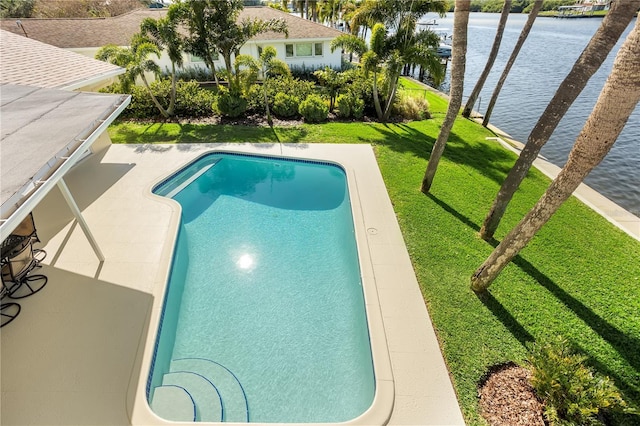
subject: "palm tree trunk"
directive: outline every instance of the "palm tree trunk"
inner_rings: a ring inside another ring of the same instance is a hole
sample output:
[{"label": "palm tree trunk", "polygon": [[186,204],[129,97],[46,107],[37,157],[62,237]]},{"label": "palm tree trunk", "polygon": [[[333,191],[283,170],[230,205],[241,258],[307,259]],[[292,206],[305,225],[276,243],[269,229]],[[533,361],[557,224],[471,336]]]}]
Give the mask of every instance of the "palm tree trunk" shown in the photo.
[{"label": "palm tree trunk", "polygon": [[476,292],[484,292],[509,262],[524,248],[537,232],[569,197],[593,168],[598,165],[610,150],[640,99],[640,80],[637,75],[637,71],[640,67],[640,19],[635,26],[618,53],[612,70],[594,108],[576,141],[565,166],[535,206],[503,240],[489,257],[475,272],[471,278],[471,287]]},{"label": "palm tree trunk", "polygon": [[377,81],[377,72],[373,71],[373,80],[372,93],[374,104],[375,109],[379,120],[383,120],[383,113],[381,108],[380,101],[378,96]]},{"label": "palm tree trunk", "polygon": [[396,93],[398,84],[399,76],[394,74],[391,79],[389,95],[384,109],[382,121],[387,122],[390,116],[391,110]]},{"label": "palm tree trunk", "polygon": [[140,75],[144,85],[148,92],[154,104],[158,109],[164,118],[168,118],[169,114],[167,112],[162,106],[154,95],[146,78],[144,74],[144,72],[143,71]]},{"label": "palm tree trunk", "polygon": [[492,238],[509,203],[542,148],[546,143],[564,115],[586,85],[593,74],[597,71],[628,25],[640,5],[640,0],[630,0],[615,3],[563,82],[558,89],[528,137],[528,141],[502,185],[483,223],[480,234],[483,239],[488,240]]},{"label": "palm tree trunk", "polygon": [[543,3],[543,0],[535,0],[534,6],[530,12],[527,20],[521,32],[517,42],[511,54],[492,95],[483,119],[483,126],[487,126],[494,107],[503,85],[518,55],[520,50],[527,38]]},{"label": "palm tree trunk", "polygon": [[167,109],[167,113],[171,116],[173,116],[174,115],[177,92],[176,87],[175,63],[173,62],[172,62],[171,85],[172,85],[169,105]]},{"label": "palm tree trunk", "polygon": [[219,89],[219,82],[215,68],[215,63],[211,59],[211,55],[209,55],[209,57],[204,61],[211,72],[214,78],[215,84],[217,89]]},{"label": "palm tree trunk", "polygon": [[467,38],[467,29],[469,16],[470,0],[456,0],[454,12],[454,27],[452,53],[451,84],[450,95],[448,110],[436,141],[433,147],[422,182],[421,191],[426,194],[430,190],[438,165],[441,156],[444,151],[445,146],[461,105],[464,81],[464,77],[466,62]]},{"label": "palm tree trunk", "polygon": [[471,93],[464,108],[462,115],[468,119],[476,102],[476,101],[480,94],[493,66],[498,54],[502,38],[511,7],[511,0],[505,0],[494,41],[485,67]]}]

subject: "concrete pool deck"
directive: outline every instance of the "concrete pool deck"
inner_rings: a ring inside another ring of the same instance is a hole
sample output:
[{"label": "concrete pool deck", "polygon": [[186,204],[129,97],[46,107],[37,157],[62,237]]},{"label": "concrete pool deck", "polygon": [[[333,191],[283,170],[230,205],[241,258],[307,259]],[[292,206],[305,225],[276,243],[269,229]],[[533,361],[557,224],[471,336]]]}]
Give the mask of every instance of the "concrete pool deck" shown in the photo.
[{"label": "concrete pool deck", "polygon": [[155,145],[111,145],[89,157],[69,173],[65,179],[106,258],[101,264],[57,190],[52,191],[34,211],[38,233],[48,254],[43,271],[50,279],[47,287],[32,297],[21,301],[21,315],[1,332],[1,424],[98,424],[129,425],[132,406],[141,404],[132,390],[138,388],[144,348],[151,342],[147,336],[149,320],[158,314],[158,300],[166,283],[179,213],[170,203],[148,195],[151,186],[187,162],[212,149],[335,161],[344,166],[350,179],[350,189],[359,202],[354,211],[359,248],[370,261],[362,266],[362,274],[376,281],[374,291],[366,294],[368,304],[379,304],[379,317],[373,320],[382,324],[390,360],[391,375],[380,378],[393,386],[393,409],[388,425],[463,425],[464,421],[391,204],[372,149],[369,145],[301,144],[161,144]]}]

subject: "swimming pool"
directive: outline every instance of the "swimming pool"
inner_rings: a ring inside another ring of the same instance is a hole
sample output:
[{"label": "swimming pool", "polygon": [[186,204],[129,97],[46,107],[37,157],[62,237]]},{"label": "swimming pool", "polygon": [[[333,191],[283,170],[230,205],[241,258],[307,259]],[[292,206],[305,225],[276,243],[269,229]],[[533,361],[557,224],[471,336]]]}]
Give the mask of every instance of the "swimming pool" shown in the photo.
[{"label": "swimming pool", "polygon": [[182,220],[147,387],[147,399],[155,413],[168,420],[180,421],[287,422],[343,422],[359,416],[371,406],[376,389],[365,306],[347,182],[344,170],[335,164],[214,152],[199,158],[156,187],[154,193],[172,198],[182,205]]}]

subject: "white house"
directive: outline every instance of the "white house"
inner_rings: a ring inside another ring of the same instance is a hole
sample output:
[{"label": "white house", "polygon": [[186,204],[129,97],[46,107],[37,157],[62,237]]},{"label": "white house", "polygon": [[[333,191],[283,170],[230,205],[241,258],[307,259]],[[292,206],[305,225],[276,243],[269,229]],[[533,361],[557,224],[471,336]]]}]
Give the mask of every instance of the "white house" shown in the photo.
[{"label": "white house", "polygon": [[[156,18],[165,17],[167,9],[139,9],[117,17],[101,18],[45,19],[4,19],[0,21],[0,28],[30,38],[93,58],[100,47],[109,44],[128,46],[133,35],[139,31],[142,20],[147,17]],[[283,60],[291,67],[301,67],[317,69],[326,66],[337,68],[341,67],[341,51],[330,52],[330,41],[342,33],[335,29],[268,7],[247,7],[242,10],[238,19],[257,18],[266,20],[274,18],[284,19],[288,28],[288,35],[272,32],[261,34],[248,41],[241,49],[241,53],[258,57],[260,49],[266,46],[272,46],[276,49],[278,58]],[[205,67],[201,59],[185,54],[184,67]],[[170,67],[170,61],[164,53],[157,62],[163,70]],[[221,56],[216,62],[216,67],[224,67],[223,60]]]}]

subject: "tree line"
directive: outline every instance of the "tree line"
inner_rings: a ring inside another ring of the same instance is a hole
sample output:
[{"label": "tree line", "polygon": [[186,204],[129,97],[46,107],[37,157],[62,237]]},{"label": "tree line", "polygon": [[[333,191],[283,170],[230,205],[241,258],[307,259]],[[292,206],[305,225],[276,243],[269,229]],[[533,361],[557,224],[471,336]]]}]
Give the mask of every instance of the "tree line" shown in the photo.
[{"label": "tree line", "polygon": [[[470,12],[499,13],[503,10],[503,0],[473,0],[470,5]],[[536,0],[513,0],[513,1],[509,8],[509,13],[530,13],[534,6]],[[557,10],[558,6],[575,5],[576,1],[574,0],[544,0],[540,7],[540,11],[550,11]]]}]

